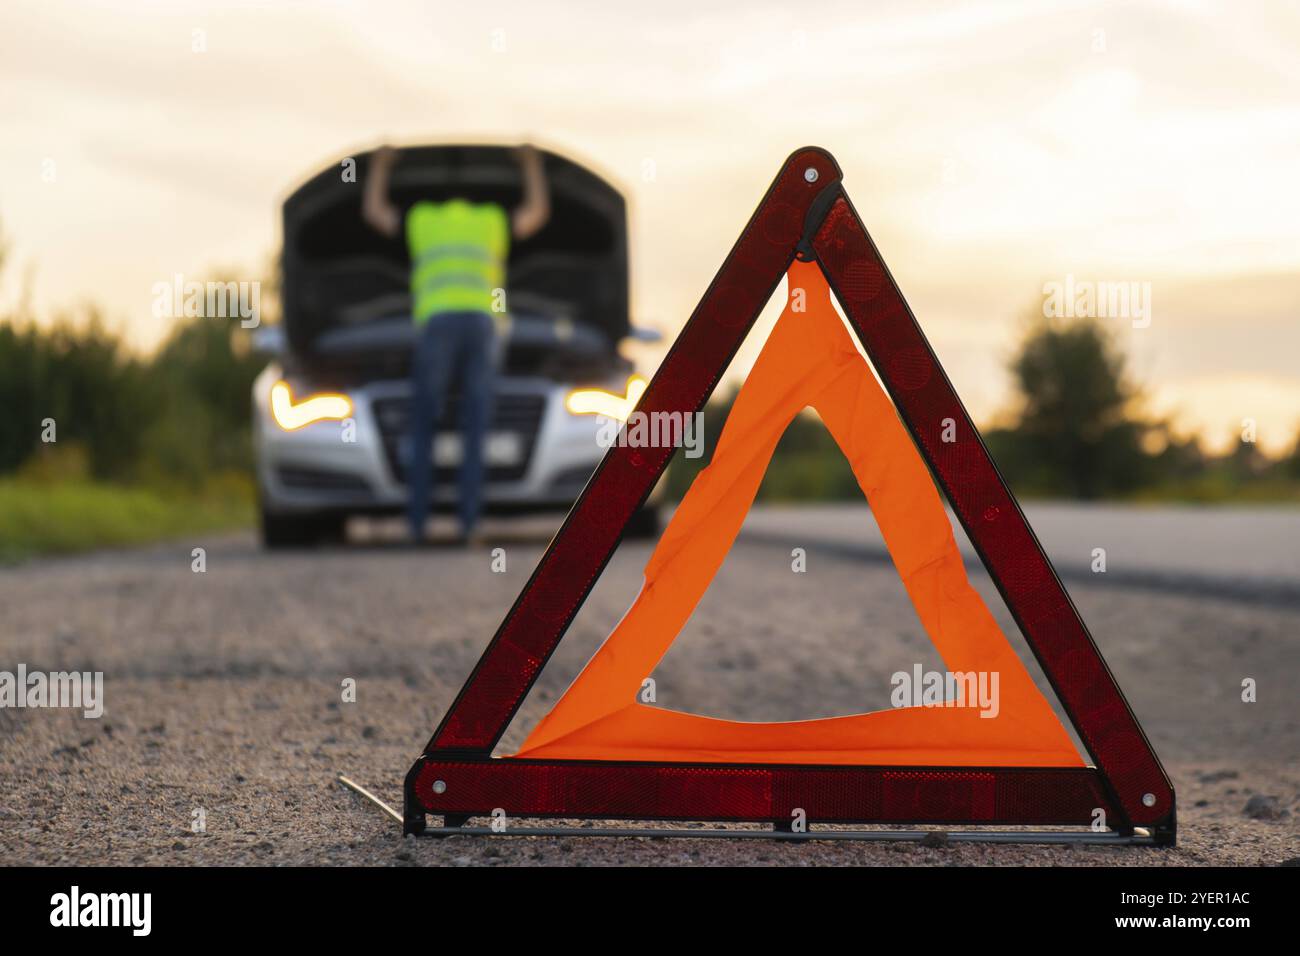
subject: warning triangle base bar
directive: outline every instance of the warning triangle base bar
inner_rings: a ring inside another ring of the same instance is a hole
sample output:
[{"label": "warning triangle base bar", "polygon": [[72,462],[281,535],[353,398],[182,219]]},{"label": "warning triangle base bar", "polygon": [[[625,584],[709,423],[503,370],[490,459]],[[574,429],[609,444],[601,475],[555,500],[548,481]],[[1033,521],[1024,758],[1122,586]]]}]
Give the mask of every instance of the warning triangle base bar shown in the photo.
[{"label": "warning triangle base bar", "polygon": [[[612,445],[427,746],[406,777],[405,831],[423,832],[427,813],[450,822],[501,811],[510,817],[768,822],[782,826],[799,810],[810,823],[1063,826],[1106,827],[1126,836],[1141,826],[1161,845],[1173,845],[1176,833],[1174,790],[1129,706],[850,202],[836,161],[822,149],[804,148],[789,157],[638,403],[638,412],[690,414],[701,410],[754,322],[796,256],[819,265],[914,443],[929,467],[1051,684],[1095,767],[881,767],[492,758],[492,752],[619,543],[624,528],[655,485],[676,449]],[[963,441],[943,441],[940,436],[954,427]]]},{"label": "warning triangle base bar", "polygon": [[719,764],[678,764],[600,761],[508,759],[461,760],[421,757],[410,786],[417,803],[435,813],[485,817],[499,808],[512,817],[546,817],[734,821],[789,823],[795,810],[803,810],[811,822],[845,824],[876,824],[903,821],[926,824],[1087,825],[1097,807],[1115,814],[1096,770],[1089,768],[926,768]]}]

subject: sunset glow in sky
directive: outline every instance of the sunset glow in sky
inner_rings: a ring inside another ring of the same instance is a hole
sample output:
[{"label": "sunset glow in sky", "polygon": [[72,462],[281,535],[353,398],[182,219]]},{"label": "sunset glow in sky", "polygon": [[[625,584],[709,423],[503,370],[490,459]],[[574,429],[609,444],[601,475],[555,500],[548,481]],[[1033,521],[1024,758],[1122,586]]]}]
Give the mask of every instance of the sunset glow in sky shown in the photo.
[{"label": "sunset glow in sky", "polygon": [[[0,5],[0,226],[11,247],[1,297],[12,304],[27,281],[33,307],[43,315],[95,300],[146,349],[167,332],[150,311],[153,284],[179,273],[202,280],[222,269],[256,279],[277,247],[277,201],[302,178],[324,165],[381,141],[532,140],[594,166],[626,190],[631,204],[634,316],[672,340],[785,156],[803,144],[826,146],[845,169],[845,185],[975,419],[989,422],[1009,401],[1006,361],[1026,314],[1040,308],[1045,281],[1150,282],[1152,315],[1147,328],[1111,319],[1153,406],[1222,447],[1255,418],[1261,444],[1274,453],[1292,445],[1300,422],[1300,7],[1293,3],[1140,2],[830,3],[570,3],[561,18],[546,5],[346,2],[16,2]],[[648,372],[668,344],[639,352]]]}]

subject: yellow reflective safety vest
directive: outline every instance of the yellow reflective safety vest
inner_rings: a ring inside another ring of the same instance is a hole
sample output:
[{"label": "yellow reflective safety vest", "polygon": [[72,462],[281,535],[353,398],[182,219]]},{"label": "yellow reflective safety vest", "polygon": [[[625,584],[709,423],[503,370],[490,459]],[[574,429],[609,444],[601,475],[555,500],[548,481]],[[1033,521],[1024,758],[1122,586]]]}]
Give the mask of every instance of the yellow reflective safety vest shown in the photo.
[{"label": "yellow reflective safety vest", "polygon": [[505,265],[510,235],[507,215],[500,206],[493,204],[474,204],[460,198],[440,203],[420,201],[408,212],[405,223],[407,244],[412,263],[411,280],[413,321],[421,326],[433,315],[444,312],[481,311],[492,315],[499,332],[503,332],[508,321],[504,308]]}]

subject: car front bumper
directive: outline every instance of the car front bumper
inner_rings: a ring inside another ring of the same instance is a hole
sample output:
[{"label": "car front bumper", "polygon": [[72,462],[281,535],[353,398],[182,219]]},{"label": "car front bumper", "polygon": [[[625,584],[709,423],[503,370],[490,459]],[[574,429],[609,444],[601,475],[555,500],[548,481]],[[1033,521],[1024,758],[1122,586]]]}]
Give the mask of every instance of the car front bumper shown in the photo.
[{"label": "car front bumper", "polygon": [[[351,421],[322,421],[288,432],[274,422],[269,409],[270,388],[282,376],[279,368],[272,364],[259,377],[254,386],[254,438],[258,480],[263,509],[272,514],[353,513],[396,513],[408,503],[400,444],[409,407],[410,387],[408,382],[374,382],[348,392],[354,407]],[[488,438],[501,431],[513,431],[526,447],[521,461],[489,464],[483,502],[487,513],[564,510],[571,506],[605,452],[598,442],[599,422],[594,416],[573,416],[563,406],[568,387],[543,378],[507,378],[499,381],[496,413]],[[454,466],[444,463],[436,467],[431,502],[437,511],[454,507],[457,495]]]}]

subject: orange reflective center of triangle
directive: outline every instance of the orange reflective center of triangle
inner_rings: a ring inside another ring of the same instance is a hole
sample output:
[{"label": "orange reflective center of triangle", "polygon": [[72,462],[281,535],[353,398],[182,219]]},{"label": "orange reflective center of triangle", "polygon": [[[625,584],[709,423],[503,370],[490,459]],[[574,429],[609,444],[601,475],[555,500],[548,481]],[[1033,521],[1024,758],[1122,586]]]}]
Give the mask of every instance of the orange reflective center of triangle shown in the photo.
[{"label": "orange reflective center of triangle", "polygon": [[[830,292],[818,264],[795,261],[788,272],[789,290],[803,289],[805,311],[793,312],[791,297],[735,400],[709,466],[699,474],[670,521],[645,567],[643,587],[630,609],[571,686],[533,730],[515,756],[530,758],[934,766],[1083,766],[1076,748],[969,580],[938,490],[910,437],[832,305]],[[996,672],[999,676],[997,717],[981,717],[979,707],[913,706],[833,718],[771,723],[722,720],[637,703],[637,694],[693,612],[728,553],[753,502],[778,441],[795,416],[809,405],[816,410],[850,463],[917,614],[949,672]]]}]

